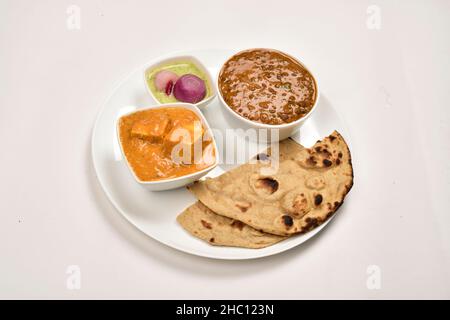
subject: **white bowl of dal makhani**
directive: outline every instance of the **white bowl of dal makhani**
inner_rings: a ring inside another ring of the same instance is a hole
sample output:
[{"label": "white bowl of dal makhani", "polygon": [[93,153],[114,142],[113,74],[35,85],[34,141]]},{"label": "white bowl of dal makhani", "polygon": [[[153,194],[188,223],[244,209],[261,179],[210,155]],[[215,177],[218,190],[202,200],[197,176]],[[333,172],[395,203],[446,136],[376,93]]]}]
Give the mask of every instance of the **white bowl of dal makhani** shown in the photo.
[{"label": "white bowl of dal makhani", "polygon": [[120,147],[126,163],[136,181],[148,189],[153,191],[173,189],[184,186],[197,180],[206,174],[218,164],[218,155],[217,146],[208,124],[203,115],[195,105],[186,103],[171,103],[136,110],[120,117],[117,122],[117,131]]},{"label": "white bowl of dal makhani", "polygon": [[301,127],[304,122],[312,113],[316,107],[319,96],[318,84],[316,79],[303,63],[289,55],[277,50],[259,48],[245,50],[237,53],[228,59],[223,65],[218,75],[217,82],[217,92],[222,105],[245,128],[278,130],[278,136],[275,140],[282,140],[288,137]]}]

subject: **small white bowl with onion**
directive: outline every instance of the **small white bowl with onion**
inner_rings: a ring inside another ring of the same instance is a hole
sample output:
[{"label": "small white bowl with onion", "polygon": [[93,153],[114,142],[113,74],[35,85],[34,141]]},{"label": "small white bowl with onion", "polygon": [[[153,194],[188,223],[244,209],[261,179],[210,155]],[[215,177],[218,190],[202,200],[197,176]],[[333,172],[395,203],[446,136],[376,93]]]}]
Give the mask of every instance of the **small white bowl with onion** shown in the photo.
[{"label": "small white bowl with onion", "polygon": [[175,103],[192,103],[200,109],[204,108],[216,97],[216,88],[211,75],[207,68],[195,56],[173,56],[173,57],[162,59],[152,63],[145,67],[143,74],[144,83],[149,93],[156,103],[160,104]]}]

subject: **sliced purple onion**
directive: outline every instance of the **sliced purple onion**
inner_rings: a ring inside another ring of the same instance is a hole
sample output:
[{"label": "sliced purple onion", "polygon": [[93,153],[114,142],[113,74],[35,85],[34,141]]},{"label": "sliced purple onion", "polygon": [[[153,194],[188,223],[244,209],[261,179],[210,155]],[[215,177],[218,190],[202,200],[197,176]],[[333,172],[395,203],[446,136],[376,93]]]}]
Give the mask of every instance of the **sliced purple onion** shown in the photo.
[{"label": "sliced purple onion", "polygon": [[185,74],[179,78],[176,82],[174,86],[173,93],[176,99],[183,102],[191,103],[195,103],[199,102],[205,98],[206,94],[206,86],[204,81],[200,78],[192,74]]},{"label": "sliced purple onion", "polygon": [[[158,91],[165,92],[167,91],[168,84],[171,82],[175,84],[179,77],[173,72],[166,70],[162,70],[157,73],[154,80],[155,86]],[[170,94],[171,93],[167,94],[170,95]]]}]

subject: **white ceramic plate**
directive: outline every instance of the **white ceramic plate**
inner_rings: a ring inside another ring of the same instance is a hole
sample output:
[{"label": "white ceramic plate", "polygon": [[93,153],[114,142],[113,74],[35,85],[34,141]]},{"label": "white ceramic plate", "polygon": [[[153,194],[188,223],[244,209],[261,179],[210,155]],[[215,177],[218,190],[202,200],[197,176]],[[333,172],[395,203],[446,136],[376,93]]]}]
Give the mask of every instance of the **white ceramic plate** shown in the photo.
[{"label": "white ceramic plate", "polygon": [[[94,127],[92,139],[92,154],[94,166],[99,181],[107,196],[120,213],[137,228],[149,236],[166,245],[188,253],[200,256],[219,259],[250,259],[268,256],[288,250],[306,241],[323,229],[330,220],[308,233],[295,236],[272,246],[261,249],[250,249],[212,246],[188,234],[176,221],[176,216],[184,209],[197,200],[184,188],[167,191],[150,192],[137,183],[129,171],[122,157],[117,139],[115,123],[118,117],[135,109],[157,104],[148,93],[142,78],[142,73],[147,63],[136,70],[121,82],[106,101],[99,114]],[[344,124],[323,93],[316,111],[293,138],[305,146],[310,146],[336,129],[348,139]],[[238,50],[203,50],[177,53],[165,56],[184,55],[193,55],[204,63],[214,77],[225,60]],[[203,112],[211,127],[221,132],[231,128],[237,129],[238,125],[219,104],[216,98]],[[264,150],[266,146],[250,142],[240,135],[235,133],[236,145],[249,144],[251,150]],[[216,176],[237,164],[221,164],[210,172],[208,176]],[[226,159],[224,143],[216,139],[219,150],[222,150],[221,159]]]}]

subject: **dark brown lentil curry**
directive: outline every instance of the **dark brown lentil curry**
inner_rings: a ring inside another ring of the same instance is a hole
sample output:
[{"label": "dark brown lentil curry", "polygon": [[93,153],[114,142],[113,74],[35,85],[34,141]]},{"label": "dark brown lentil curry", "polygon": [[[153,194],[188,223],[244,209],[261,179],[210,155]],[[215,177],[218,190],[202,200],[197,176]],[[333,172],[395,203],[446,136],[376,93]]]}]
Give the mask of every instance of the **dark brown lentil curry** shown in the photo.
[{"label": "dark brown lentil curry", "polygon": [[316,83],[312,75],[299,63],[289,56],[277,51],[266,49],[255,49],[241,52],[229,59],[222,68],[219,77],[219,89],[225,102],[238,114],[250,120],[266,124],[277,125],[289,123],[299,119],[307,114],[312,108],[316,100],[317,92]]}]

